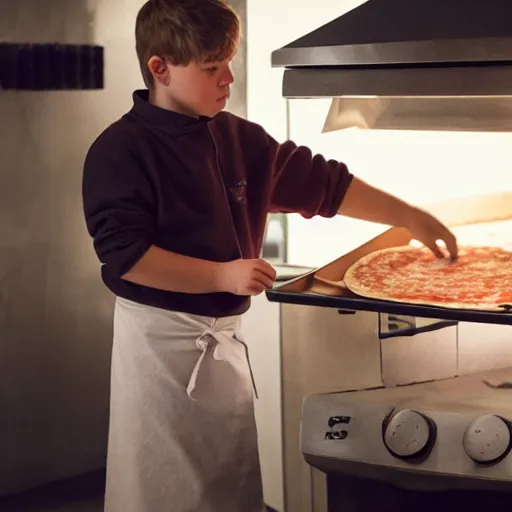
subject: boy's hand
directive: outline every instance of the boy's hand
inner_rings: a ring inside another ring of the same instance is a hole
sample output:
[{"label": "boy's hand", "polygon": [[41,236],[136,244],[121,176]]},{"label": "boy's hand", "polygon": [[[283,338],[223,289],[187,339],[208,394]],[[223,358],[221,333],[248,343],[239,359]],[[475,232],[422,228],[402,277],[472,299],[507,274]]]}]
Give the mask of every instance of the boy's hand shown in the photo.
[{"label": "boy's hand", "polygon": [[444,254],[436,243],[437,240],[443,240],[452,260],[457,259],[457,243],[455,237],[448,228],[428,213],[405,202],[354,177],[339,208],[338,213],[350,217],[391,226],[405,226],[415,238],[426,246],[439,258],[445,258]]},{"label": "boy's hand", "polygon": [[441,258],[445,258],[446,256],[437,244],[437,240],[442,240],[445,244],[452,261],[456,261],[458,251],[456,237],[449,229],[433,216],[426,212],[420,209],[413,209],[412,213],[406,226],[415,239],[421,242],[433,252],[436,257]]},{"label": "boy's hand", "polygon": [[218,273],[217,277],[219,288],[222,291],[244,296],[257,295],[268,289],[271,289],[276,278],[276,271],[270,264],[261,259],[239,259],[229,262],[220,264],[218,268]]}]

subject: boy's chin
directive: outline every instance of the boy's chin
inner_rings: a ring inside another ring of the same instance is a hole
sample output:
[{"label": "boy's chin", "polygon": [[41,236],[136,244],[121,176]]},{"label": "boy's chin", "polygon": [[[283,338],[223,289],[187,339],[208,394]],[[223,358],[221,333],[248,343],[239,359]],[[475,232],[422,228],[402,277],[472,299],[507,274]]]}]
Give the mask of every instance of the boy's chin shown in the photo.
[{"label": "boy's chin", "polygon": [[218,114],[223,110],[224,110],[225,104],[220,105],[216,108],[214,108],[204,109],[200,115],[200,116],[207,117],[211,118],[216,116]]}]

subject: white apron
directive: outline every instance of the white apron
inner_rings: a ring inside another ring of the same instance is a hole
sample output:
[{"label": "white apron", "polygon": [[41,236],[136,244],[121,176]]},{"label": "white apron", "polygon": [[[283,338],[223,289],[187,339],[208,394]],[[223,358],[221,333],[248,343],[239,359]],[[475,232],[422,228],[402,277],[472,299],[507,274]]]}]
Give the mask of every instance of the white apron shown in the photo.
[{"label": "white apron", "polygon": [[246,347],[239,335],[240,317],[214,318],[161,310],[118,298],[115,305],[111,381],[110,417],[105,505],[105,512],[264,512],[253,402],[253,381]]}]

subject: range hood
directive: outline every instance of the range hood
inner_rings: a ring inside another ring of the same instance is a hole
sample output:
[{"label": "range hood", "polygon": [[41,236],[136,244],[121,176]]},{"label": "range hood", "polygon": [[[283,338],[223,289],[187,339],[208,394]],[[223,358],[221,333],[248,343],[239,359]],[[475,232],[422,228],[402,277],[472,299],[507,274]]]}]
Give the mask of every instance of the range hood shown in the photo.
[{"label": "range hood", "polygon": [[334,98],[324,127],[325,131],[354,127],[371,128],[494,131],[512,131],[512,0],[369,0],[358,7],[303,37],[272,53],[272,67],[284,67],[283,94],[284,98]]}]

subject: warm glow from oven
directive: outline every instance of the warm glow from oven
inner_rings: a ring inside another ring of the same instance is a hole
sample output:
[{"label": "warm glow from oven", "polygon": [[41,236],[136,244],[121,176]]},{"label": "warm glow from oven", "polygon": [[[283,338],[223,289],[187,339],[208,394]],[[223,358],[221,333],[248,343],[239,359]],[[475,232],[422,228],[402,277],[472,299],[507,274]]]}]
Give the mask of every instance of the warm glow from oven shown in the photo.
[{"label": "warm glow from oven", "polygon": [[[417,205],[426,205],[434,202],[512,190],[512,133],[493,133],[355,130],[321,133],[331,99],[310,99],[290,101],[290,137],[298,143],[308,145],[314,151],[345,162],[356,175],[374,185]],[[384,231],[387,227],[344,218],[303,220],[299,216],[291,215],[289,221],[289,256],[294,263],[322,264],[353,248]]]}]

